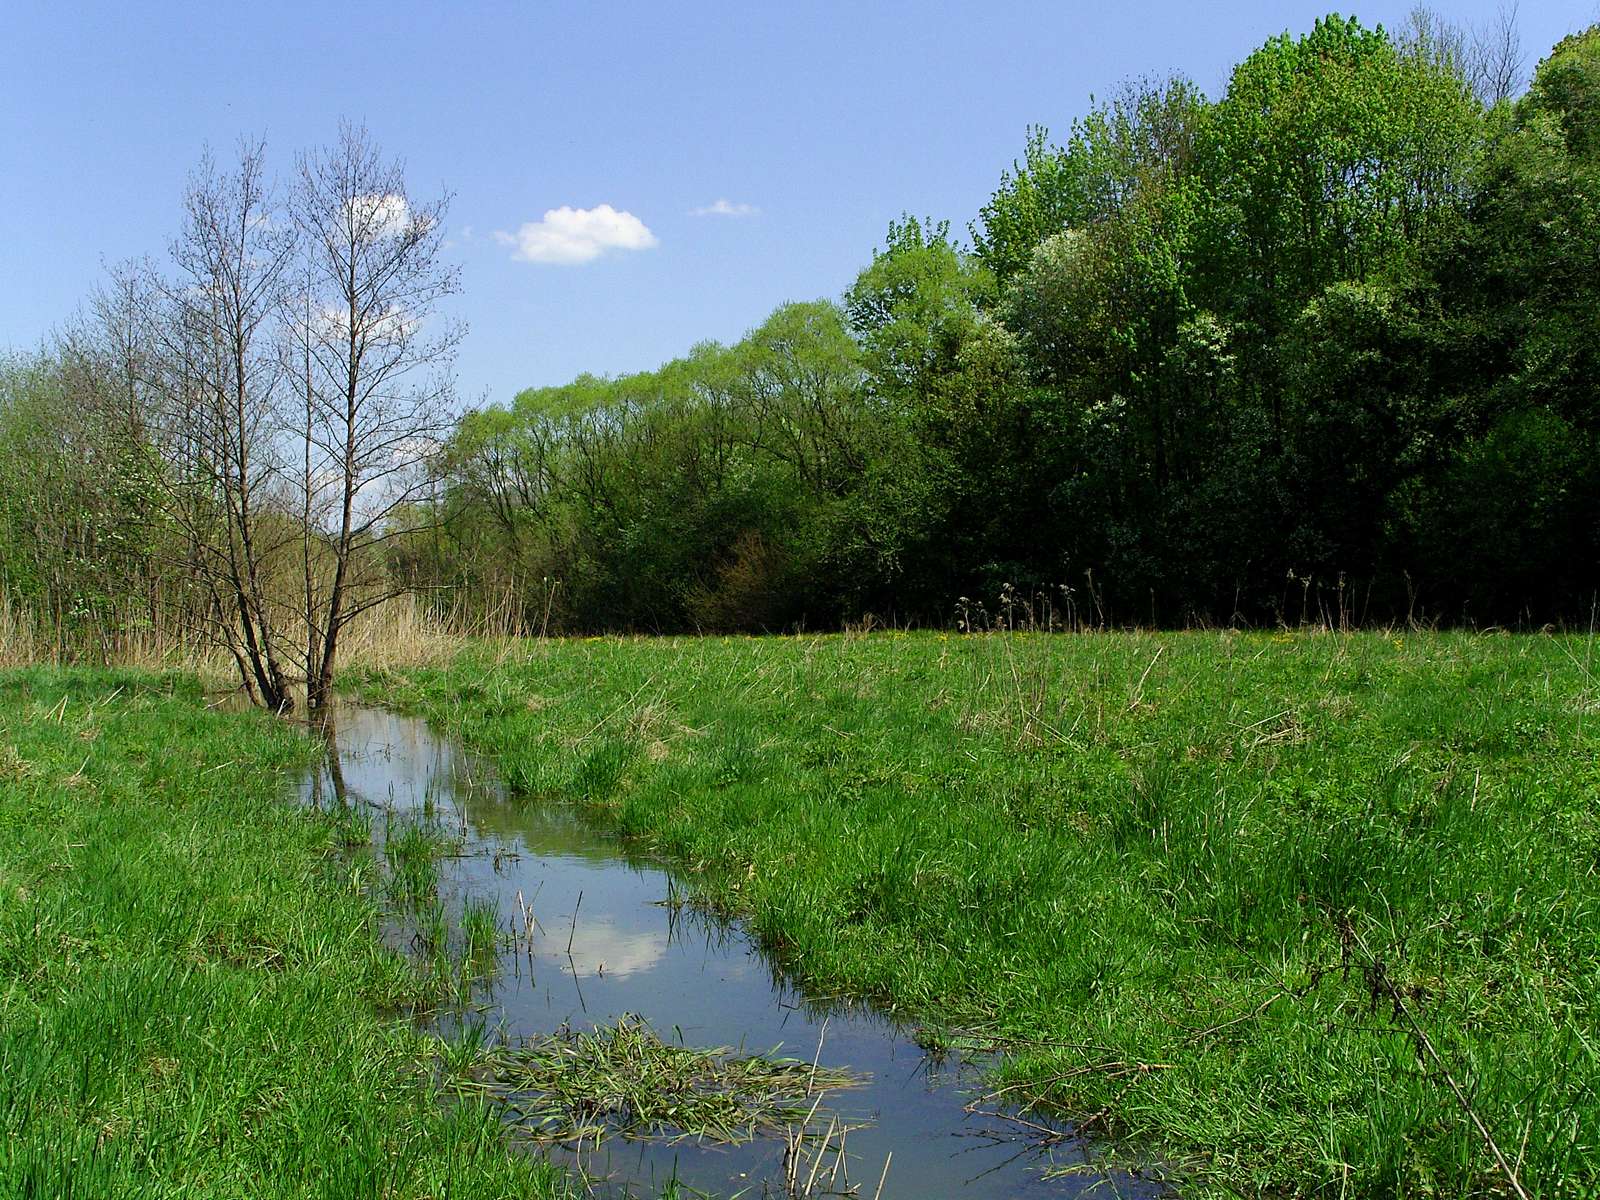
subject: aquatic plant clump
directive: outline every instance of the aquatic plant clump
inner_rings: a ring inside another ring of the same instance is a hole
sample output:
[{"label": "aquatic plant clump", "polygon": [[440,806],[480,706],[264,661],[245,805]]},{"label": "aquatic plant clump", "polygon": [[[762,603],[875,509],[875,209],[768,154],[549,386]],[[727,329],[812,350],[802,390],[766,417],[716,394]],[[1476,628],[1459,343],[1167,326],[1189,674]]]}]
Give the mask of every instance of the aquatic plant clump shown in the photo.
[{"label": "aquatic plant clump", "polygon": [[580,1144],[609,1136],[670,1141],[691,1140],[720,1144],[736,1144],[832,1123],[819,1104],[827,1092],[857,1086],[866,1081],[860,1075],[792,1058],[742,1053],[727,1047],[704,1049],[664,1042],[645,1021],[626,1015],[615,1024],[585,1031],[568,1028],[515,1045],[485,1049],[453,1085],[463,1092],[489,1094],[505,1102],[508,1123],[527,1136],[543,1142]]}]

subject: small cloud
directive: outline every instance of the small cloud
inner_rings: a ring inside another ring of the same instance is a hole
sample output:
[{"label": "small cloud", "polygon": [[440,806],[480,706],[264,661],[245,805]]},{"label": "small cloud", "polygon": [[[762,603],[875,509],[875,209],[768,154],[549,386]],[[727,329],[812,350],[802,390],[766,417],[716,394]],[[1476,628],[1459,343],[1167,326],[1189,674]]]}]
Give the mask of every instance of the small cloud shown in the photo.
[{"label": "small cloud", "polygon": [[[397,305],[391,305],[380,312],[372,313],[360,319],[357,332],[363,341],[394,343],[409,341],[417,334],[421,324],[420,320]],[[309,329],[312,335],[319,339],[343,342],[349,335],[350,317],[347,309],[332,305],[323,305],[309,319]]]},{"label": "small cloud", "polygon": [[691,209],[689,215],[698,217],[719,216],[739,218],[757,215],[761,210],[756,206],[744,202],[735,203],[723,198],[718,198],[712,204]]},{"label": "small cloud", "polygon": [[589,209],[577,209],[567,206],[546,211],[541,221],[524,223],[514,234],[496,230],[494,236],[501,244],[514,247],[513,257],[522,261],[568,265],[586,263],[611,250],[642,250],[655,247],[659,241],[641,220],[629,212],[616,210],[608,203]]},{"label": "small cloud", "polygon": [[[407,232],[413,223],[412,213],[405,197],[394,193],[358,195],[349,202],[348,219],[357,237],[367,241],[399,236]],[[416,221],[422,228],[426,229],[426,218],[418,217]]]},{"label": "small cloud", "polygon": [[630,933],[601,922],[590,921],[590,928],[581,931],[578,944],[571,947],[570,956],[560,951],[560,942],[552,937],[545,938],[545,946],[567,959],[567,968],[577,975],[610,975],[619,978],[651,970],[663,958],[665,942],[656,933]]}]

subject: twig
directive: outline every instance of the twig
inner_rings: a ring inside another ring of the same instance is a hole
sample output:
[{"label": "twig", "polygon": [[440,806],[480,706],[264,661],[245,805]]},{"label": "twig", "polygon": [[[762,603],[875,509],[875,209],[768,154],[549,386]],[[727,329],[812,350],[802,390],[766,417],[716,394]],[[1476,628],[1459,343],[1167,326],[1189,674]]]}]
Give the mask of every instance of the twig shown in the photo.
[{"label": "twig", "polygon": [[974,1116],[992,1118],[1013,1123],[1040,1135],[1041,1144],[1050,1145],[1066,1140],[1070,1134],[1029,1120],[1017,1114],[968,1106],[966,1111]]},{"label": "twig", "polygon": [[1166,646],[1162,645],[1158,650],[1142,674],[1135,689],[1134,695],[1128,706],[1129,711],[1136,709],[1142,701],[1143,687],[1148,676],[1164,652]]},{"label": "twig", "polygon": [[1403,1017],[1414,1037],[1419,1055],[1425,1062],[1430,1059],[1443,1077],[1461,1107],[1476,1128],[1519,1200],[1531,1200],[1521,1182],[1516,1170],[1503,1153],[1485,1123],[1473,1108],[1464,1090],[1451,1072],[1425,1031],[1407,1006],[1401,993],[1390,978],[1386,969],[1374,957],[1359,933],[1352,928],[1348,932],[1368,959],[1374,983],[1390,997],[1397,1014]]},{"label": "twig", "polygon": [[635,699],[649,687],[655,681],[655,675],[651,674],[628,698],[605,715],[573,743],[573,748],[580,746],[590,737],[631,705]]},{"label": "twig", "polygon": [[812,1166],[807,1178],[804,1191],[804,1195],[808,1197],[812,1195],[813,1188],[823,1160],[823,1156],[834,1135],[838,1120],[836,1116],[830,1120],[828,1128],[824,1134],[821,1144],[814,1153]]},{"label": "twig", "polygon": [[808,1085],[808,1090],[815,1090],[815,1079],[826,1034],[829,1017],[825,1016],[819,1032],[819,1039],[811,1070],[810,1081]]},{"label": "twig", "polygon": [[892,1151],[890,1151],[886,1157],[882,1173],[879,1182],[875,1191],[873,1200],[880,1200],[881,1195],[892,1160]]}]

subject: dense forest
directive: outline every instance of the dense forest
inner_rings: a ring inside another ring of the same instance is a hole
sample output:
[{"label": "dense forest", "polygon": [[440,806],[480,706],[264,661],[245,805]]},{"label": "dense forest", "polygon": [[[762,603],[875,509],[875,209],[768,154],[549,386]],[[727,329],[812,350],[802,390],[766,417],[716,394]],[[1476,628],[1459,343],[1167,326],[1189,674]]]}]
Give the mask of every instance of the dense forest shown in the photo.
[{"label": "dense forest", "polygon": [[[1181,78],[1140,79],[1097,103],[1058,140],[1039,127],[962,235],[944,221],[903,217],[840,299],[783,305],[735,345],[703,344],[656,371],[526,391],[437,430],[426,421],[394,434],[427,471],[376,506],[344,503],[342,533],[316,505],[324,477],[309,464],[258,489],[294,558],[260,567],[302,600],[283,604],[326,638],[323,569],[345,564],[373,599],[404,586],[455,612],[510,611],[520,626],[570,632],[818,629],[866,619],[972,627],[1003,620],[1064,625],[1427,621],[1484,625],[1591,621],[1600,568],[1600,25],[1560,42],[1521,85],[1507,45],[1498,53],[1421,10],[1398,32],[1331,15],[1302,36],[1277,36],[1244,59],[1216,100]],[[80,640],[162,614],[201,578],[203,602],[182,601],[242,645],[268,608],[269,581],[219,590],[205,573],[173,574],[197,554],[164,498],[173,456],[140,452],[152,426],[139,413],[153,352],[109,288],[75,331],[38,355],[9,362],[0,381],[0,586],[12,607]],[[268,355],[291,384],[314,326],[262,312],[259,327],[284,326]],[[413,323],[378,307],[373,336],[407,344]],[[321,429],[311,383],[286,407]],[[205,470],[195,478],[228,508],[231,493]],[[308,675],[333,654],[313,646],[303,652]]]}]

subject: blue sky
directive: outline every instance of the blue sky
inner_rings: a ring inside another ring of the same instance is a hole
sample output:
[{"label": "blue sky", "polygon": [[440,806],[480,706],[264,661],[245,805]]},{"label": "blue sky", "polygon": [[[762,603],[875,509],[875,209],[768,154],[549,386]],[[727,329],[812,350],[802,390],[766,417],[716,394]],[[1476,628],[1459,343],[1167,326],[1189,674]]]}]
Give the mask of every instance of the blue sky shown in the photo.
[{"label": "blue sky", "polygon": [[[651,367],[704,339],[734,340],[784,300],[839,295],[902,211],[949,219],[962,230],[1021,147],[1030,122],[1063,131],[1096,94],[1133,75],[1182,71],[1215,96],[1233,64],[1273,33],[1308,29],[1325,4],[1061,3],[487,3],[67,4],[12,0],[5,13],[8,50],[0,77],[0,347],[29,348],[74,309],[110,261],[162,250],[178,221],[182,183],[206,143],[225,153],[242,133],[264,135],[276,167],[286,175],[296,150],[330,141],[342,116],[365,122],[384,149],[404,157],[414,190],[454,192],[449,228],[465,291],[451,305],[470,328],[458,364],[464,400],[505,399],[524,386]],[[1519,19],[1530,64],[1563,34],[1600,19],[1596,0],[1524,0]],[[1434,6],[1467,25],[1492,17],[1496,0],[1459,0]],[[1366,23],[1399,23],[1412,0],[1356,8]]]}]

